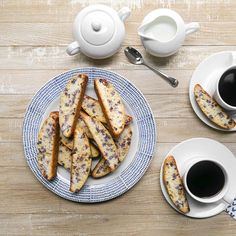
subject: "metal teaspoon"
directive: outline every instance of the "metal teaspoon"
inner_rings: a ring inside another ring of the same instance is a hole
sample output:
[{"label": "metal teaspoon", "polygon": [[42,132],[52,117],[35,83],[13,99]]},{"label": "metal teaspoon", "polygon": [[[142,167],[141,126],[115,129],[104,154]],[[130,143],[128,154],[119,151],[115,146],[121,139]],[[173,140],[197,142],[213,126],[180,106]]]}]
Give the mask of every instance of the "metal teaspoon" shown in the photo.
[{"label": "metal teaspoon", "polygon": [[179,83],[177,79],[174,78],[169,76],[157,69],[156,69],[145,62],[140,52],[138,51],[134,48],[130,47],[126,47],[124,50],[125,54],[131,63],[132,63],[136,65],[144,65],[146,66],[157,74],[164,79],[173,87],[177,87]]}]

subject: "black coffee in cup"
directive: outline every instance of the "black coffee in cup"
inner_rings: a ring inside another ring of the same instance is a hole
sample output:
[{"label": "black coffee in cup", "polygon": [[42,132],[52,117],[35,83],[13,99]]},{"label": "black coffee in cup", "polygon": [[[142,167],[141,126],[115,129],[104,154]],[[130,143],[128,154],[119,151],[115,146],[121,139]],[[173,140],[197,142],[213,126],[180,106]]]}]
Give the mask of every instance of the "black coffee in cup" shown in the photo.
[{"label": "black coffee in cup", "polygon": [[186,182],[189,189],[192,194],[198,197],[204,198],[205,197],[210,197],[215,195],[220,192],[223,188],[225,183],[225,176],[223,171],[220,166],[215,163],[216,162],[208,161],[199,161],[190,168],[187,174]]},{"label": "black coffee in cup", "polygon": [[232,106],[236,106],[236,68],[232,68],[234,69],[230,69],[225,72],[224,73],[221,77],[218,85],[219,93],[224,102]]}]

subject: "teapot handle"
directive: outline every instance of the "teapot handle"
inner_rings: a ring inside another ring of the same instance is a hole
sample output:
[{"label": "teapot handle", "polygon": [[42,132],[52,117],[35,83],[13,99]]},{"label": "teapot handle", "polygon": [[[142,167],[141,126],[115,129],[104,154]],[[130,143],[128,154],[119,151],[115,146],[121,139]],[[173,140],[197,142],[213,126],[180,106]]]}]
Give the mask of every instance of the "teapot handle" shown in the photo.
[{"label": "teapot handle", "polygon": [[124,7],[120,9],[118,13],[119,18],[124,22],[130,15],[131,11],[128,7]]},{"label": "teapot handle", "polygon": [[198,22],[194,22],[186,24],[185,25],[185,29],[186,35],[193,33],[199,30],[200,26]]},{"label": "teapot handle", "polygon": [[70,44],[68,46],[66,50],[67,54],[71,56],[76,54],[79,53],[80,49],[80,47],[77,41],[75,41]]}]

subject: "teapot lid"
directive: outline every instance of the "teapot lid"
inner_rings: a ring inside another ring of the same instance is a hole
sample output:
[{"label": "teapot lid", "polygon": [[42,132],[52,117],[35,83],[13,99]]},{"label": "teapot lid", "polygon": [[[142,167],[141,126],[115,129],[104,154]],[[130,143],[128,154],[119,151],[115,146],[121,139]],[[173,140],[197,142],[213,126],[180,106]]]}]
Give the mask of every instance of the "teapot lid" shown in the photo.
[{"label": "teapot lid", "polygon": [[80,31],[81,35],[85,41],[86,41],[90,44],[98,46],[101,45],[105,44],[112,39],[115,29],[115,25],[114,20],[110,14],[102,9],[94,9],[83,16],[80,25]]}]

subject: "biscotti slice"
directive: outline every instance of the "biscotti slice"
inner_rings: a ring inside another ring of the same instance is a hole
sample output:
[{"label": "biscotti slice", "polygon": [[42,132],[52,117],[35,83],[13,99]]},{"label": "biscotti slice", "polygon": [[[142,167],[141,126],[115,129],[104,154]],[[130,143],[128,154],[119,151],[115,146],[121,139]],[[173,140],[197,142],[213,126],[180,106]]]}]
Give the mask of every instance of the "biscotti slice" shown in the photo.
[{"label": "biscotti slice", "polygon": [[85,95],[82,103],[82,107],[85,112],[90,116],[95,118],[100,121],[100,122],[105,123],[107,122],[102,110],[102,109],[98,101],[98,100],[95,99],[89,96]]},{"label": "biscotti slice", "polygon": [[59,131],[59,113],[57,112],[51,112],[49,116],[44,122],[40,130],[38,135],[37,150],[38,150],[37,155],[37,159],[39,168],[42,174],[47,180],[51,180],[56,176],[57,166],[58,155],[59,145],[60,134]]},{"label": "biscotti slice", "polygon": [[100,152],[97,146],[95,145],[91,142],[90,143],[91,156],[89,157],[94,158],[96,158],[100,156]]},{"label": "biscotti slice", "polygon": [[79,127],[83,129],[83,130],[86,134],[89,139],[93,139],[93,137],[87,126],[83,120],[83,119],[79,117],[77,123],[76,127]]},{"label": "biscotti slice", "polygon": [[60,142],[58,158],[58,164],[62,166],[69,171],[70,171],[71,167],[71,161],[72,155],[72,151],[68,148],[61,142]]},{"label": "biscotti slice", "polygon": [[97,79],[95,80],[94,81],[94,86],[99,102],[101,106],[109,127],[109,129],[113,137],[116,138],[121,134],[124,128],[125,124],[125,111],[123,103],[120,96],[111,83],[104,79]]},{"label": "biscotti slice", "polygon": [[62,94],[61,94],[59,106],[59,119],[60,127],[62,132],[65,137],[71,137],[75,129],[79,115],[80,110],[84,95],[88,80],[88,76],[84,74],[80,74],[71,78],[67,84]]},{"label": "biscotti slice", "polygon": [[74,140],[73,136],[69,138],[65,137],[62,133],[61,131],[60,134],[60,140],[62,143],[64,145],[71,150],[73,149],[73,138]]},{"label": "biscotti slice", "polygon": [[74,144],[72,158],[71,168],[70,187],[70,191],[73,192],[77,192],[82,188],[86,181],[90,173],[90,172],[92,161],[90,157],[91,154],[90,151],[89,141],[85,133],[82,129],[78,128],[76,128],[74,134]]},{"label": "biscotti slice", "polygon": [[165,159],[163,169],[163,176],[164,184],[168,193],[170,198],[174,204],[181,212],[186,214],[190,211],[189,207],[184,188],[181,177],[180,176],[175,160],[173,156],[169,156]]},{"label": "biscotti slice", "polygon": [[[101,122],[105,124],[107,123],[107,121],[102,110],[100,103],[95,99],[89,96],[85,95],[82,103],[82,107],[85,112],[92,117],[94,117]],[[125,117],[125,125],[127,125],[132,121],[132,117],[126,114]]]},{"label": "biscotti slice", "polygon": [[196,84],[194,88],[194,93],[196,101],[203,113],[214,123],[220,127],[225,129],[229,129],[234,128],[236,124],[234,120],[230,118],[229,117],[228,115],[216,102],[199,84]]},{"label": "biscotti slice", "polygon": [[[68,138],[66,138],[61,132],[60,138],[61,136],[61,143],[65,146],[71,150],[73,149],[73,147],[74,137]],[[90,141],[91,157],[92,158],[97,158],[100,154],[100,152],[96,146],[97,145],[95,145],[91,142]],[[87,136],[87,131],[86,133],[84,129],[83,130],[86,134]]]},{"label": "biscotti slice", "polygon": [[102,123],[95,118],[93,118],[89,116],[83,112],[80,112],[81,117],[84,121],[89,129],[104,159],[106,159],[109,166],[111,170],[117,169],[116,168],[119,162],[117,150],[116,146],[110,134],[106,128],[104,127]]},{"label": "biscotti slice", "polygon": [[[129,126],[127,127],[126,127],[116,142],[117,150],[119,158],[119,164],[123,161],[127,154],[129,150],[131,142],[132,134],[132,130]],[[99,178],[104,176],[110,173],[111,171],[105,159],[103,157],[97,164],[93,170],[92,172],[92,176],[95,178]]]},{"label": "biscotti slice", "polygon": [[[83,130],[86,134],[88,138],[92,139],[93,138],[91,133],[90,132],[88,128],[82,119],[79,117],[77,122],[76,127],[78,127],[82,129],[83,129]],[[69,138],[65,137],[62,133],[61,131],[61,142],[66,146],[71,149],[73,149],[73,136],[72,136]]]}]

